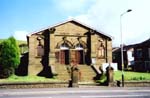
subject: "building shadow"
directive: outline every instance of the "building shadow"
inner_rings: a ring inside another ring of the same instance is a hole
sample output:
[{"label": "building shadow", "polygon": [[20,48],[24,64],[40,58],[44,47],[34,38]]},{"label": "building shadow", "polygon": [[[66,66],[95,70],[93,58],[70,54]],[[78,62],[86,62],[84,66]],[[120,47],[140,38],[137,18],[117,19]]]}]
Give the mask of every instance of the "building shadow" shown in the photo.
[{"label": "building shadow", "polygon": [[48,78],[52,78],[53,76],[51,68],[49,65],[49,55],[50,45],[50,41],[49,34],[50,36],[50,32],[48,29],[44,31],[42,35],[44,36],[44,55],[42,56],[41,63],[43,67],[43,70],[37,74],[39,75],[37,76],[42,76]]},{"label": "building shadow", "polygon": [[28,61],[29,63],[28,58],[29,53],[28,52],[23,54],[22,55],[20,59],[20,63],[17,69],[15,69],[15,75],[22,76],[27,76],[28,74]]},{"label": "building shadow", "polygon": [[88,32],[84,34],[87,36],[87,51],[85,55],[85,62],[87,65],[91,65],[91,32]]},{"label": "building shadow", "polygon": [[40,76],[48,78],[52,78],[53,76],[51,69],[50,65],[49,67],[46,60],[46,57],[43,56],[41,62],[41,63],[43,67],[42,71],[39,73],[38,72],[38,76]]}]

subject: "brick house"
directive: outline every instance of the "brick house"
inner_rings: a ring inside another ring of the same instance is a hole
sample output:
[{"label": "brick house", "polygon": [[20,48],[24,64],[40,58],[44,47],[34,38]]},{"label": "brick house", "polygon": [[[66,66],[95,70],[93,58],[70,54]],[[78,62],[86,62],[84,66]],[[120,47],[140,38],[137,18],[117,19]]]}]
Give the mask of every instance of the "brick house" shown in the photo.
[{"label": "brick house", "polygon": [[138,71],[150,71],[150,39],[147,40],[141,43],[135,45],[134,48],[134,52],[135,64],[135,68],[134,69]]},{"label": "brick house", "polygon": [[[124,46],[123,49],[123,55],[124,57],[123,56],[124,62],[124,69],[126,69],[130,66],[134,65],[134,45],[127,45],[129,46]],[[122,69],[122,65],[120,64],[122,64],[121,59],[121,51],[120,47],[115,47],[117,48],[113,48],[112,53],[113,51],[112,55],[113,53],[113,62],[116,63],[117,63],[118,67],[118,69],[122,70],[120,69]]]},{"label": "brick house", "polygon": [[[132,67],[134,71],[150,71],[150,39],[149,39],[145,41],[137,44],[129,45],[123,47],[124,59],[124,67],[125,69],[129,67],[127,66],[131,66]],[[119,63],[118,64],[118,68],[121,69],[121,55],[120,48],[114,48],[113,51],[113,62]]]},{"label": "brick house", "polygon": [[[111,36],[109,36],[100,31],[97,31],[97,30],[78,21],[73,19],[66,21],[49,27],[32,33],[27,36],[29,49],[29,61],[28,74],[31,75],[36,75],[40,73],[40,72],[43,68],[42,64],[43,62],[50,67],[51,67],[52,72],[55,73],[54,72],[58,74],[59,79],[63,80],[67,80],[68,79],[67,66],[69,66],[71,61],[74,60],[79,66],[82,72],[82,76],[92,79],[94,75],[90,77],[90,74],[95,74],[94,70],[89,66],[87,65],[90,65],[94,63],[98,67],[102,65],[102,63],[112,62],[112,40]],[[44,61],[41,60],[45,59],[44,60]],[[87,80],[89,79],[84,79]]]}]

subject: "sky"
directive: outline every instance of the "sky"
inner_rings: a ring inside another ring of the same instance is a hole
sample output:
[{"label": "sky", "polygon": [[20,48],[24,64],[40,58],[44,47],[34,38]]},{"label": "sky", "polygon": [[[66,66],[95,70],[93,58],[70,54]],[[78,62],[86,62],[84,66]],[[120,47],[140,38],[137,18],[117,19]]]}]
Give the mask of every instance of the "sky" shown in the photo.
[{"label": "sky", "polygon": [[[67,20],[71,18],[75,19],[82,22],[83,23],[93,27],[102,32],[112,36],[113,38],[113,47],[120,46],[121,36],[120,38],[122,32],[123,36],[123,43],[126,45],[134,44],[139,43],[150,38],[150,8],[149,3],[150,5],[150,0],[0,0],[0,39],[8,38],[10,36],[14,36],[16,39],[21,40],[26,40],[26,36],[27,34],[41,29]],[[132,11],[124,14],[120,20],[120,15],[127,11],[128,9],[132,9]],[[122,29],[119,28],[122,27]]]}]

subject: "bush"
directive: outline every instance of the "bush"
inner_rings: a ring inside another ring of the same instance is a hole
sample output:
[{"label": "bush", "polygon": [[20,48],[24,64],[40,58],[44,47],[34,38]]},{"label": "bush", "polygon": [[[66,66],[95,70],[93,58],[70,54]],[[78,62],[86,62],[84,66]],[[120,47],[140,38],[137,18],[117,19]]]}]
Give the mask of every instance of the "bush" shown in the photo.
[{"label": "bush", "polygon": [[0,76],[2,76],[7,77],[14,73],[14,69],[17,68],[20,62],[20,57],[19,48],[14,37],[12,37],[8,38],[9,39],[3,41],[2,43],[1,41],[0,48],[0,65],[3,70],[1,70],[1,74],[2,73],[4,74]]},{"label": "bush", "polygon": [[102,84],[105,84],[107,80],[107,78],[106,74],[103,73],[100,77],[100,79],[95,82]]},{"label": "bush", "polygon": [[145,80],[145,77],[139,76],[141,77],[134,77],[130,79],[132,80]]}]

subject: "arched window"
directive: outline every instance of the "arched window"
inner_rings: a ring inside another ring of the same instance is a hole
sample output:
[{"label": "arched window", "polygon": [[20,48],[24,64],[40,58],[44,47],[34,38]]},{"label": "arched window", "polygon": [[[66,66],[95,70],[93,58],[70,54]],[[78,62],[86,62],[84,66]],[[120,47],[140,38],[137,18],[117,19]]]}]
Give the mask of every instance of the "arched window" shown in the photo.
[{"label": "arched window", "polygon": [[41,56],[40,57],[44,56],[44,49],[43,45],[38,45],[37,48],[37,56]]},{"label": "arched window", "polygon": [[68,44],[64,42],[64,44],[63,42],[60,46],[60,49],[64,50],[68,50],[69,49],[69,45]]},{"label": "arched window", "polygon": [[37,47],[37,56],[40,57],[44,56],[44,47],[41,43],[41,38],[37,38],[37,39],[39,42],[38,46]]},{"label": "arched window", "polygon": [[100,58],[104,58],[105,56],[105,49],[103,41],[99,41],[97,51],[97,57]]},{"label": "arched window", "polygon": [[83,45],[80,43],[78,43],[75,47],[75,49],[79,50],[83,50]]}]

